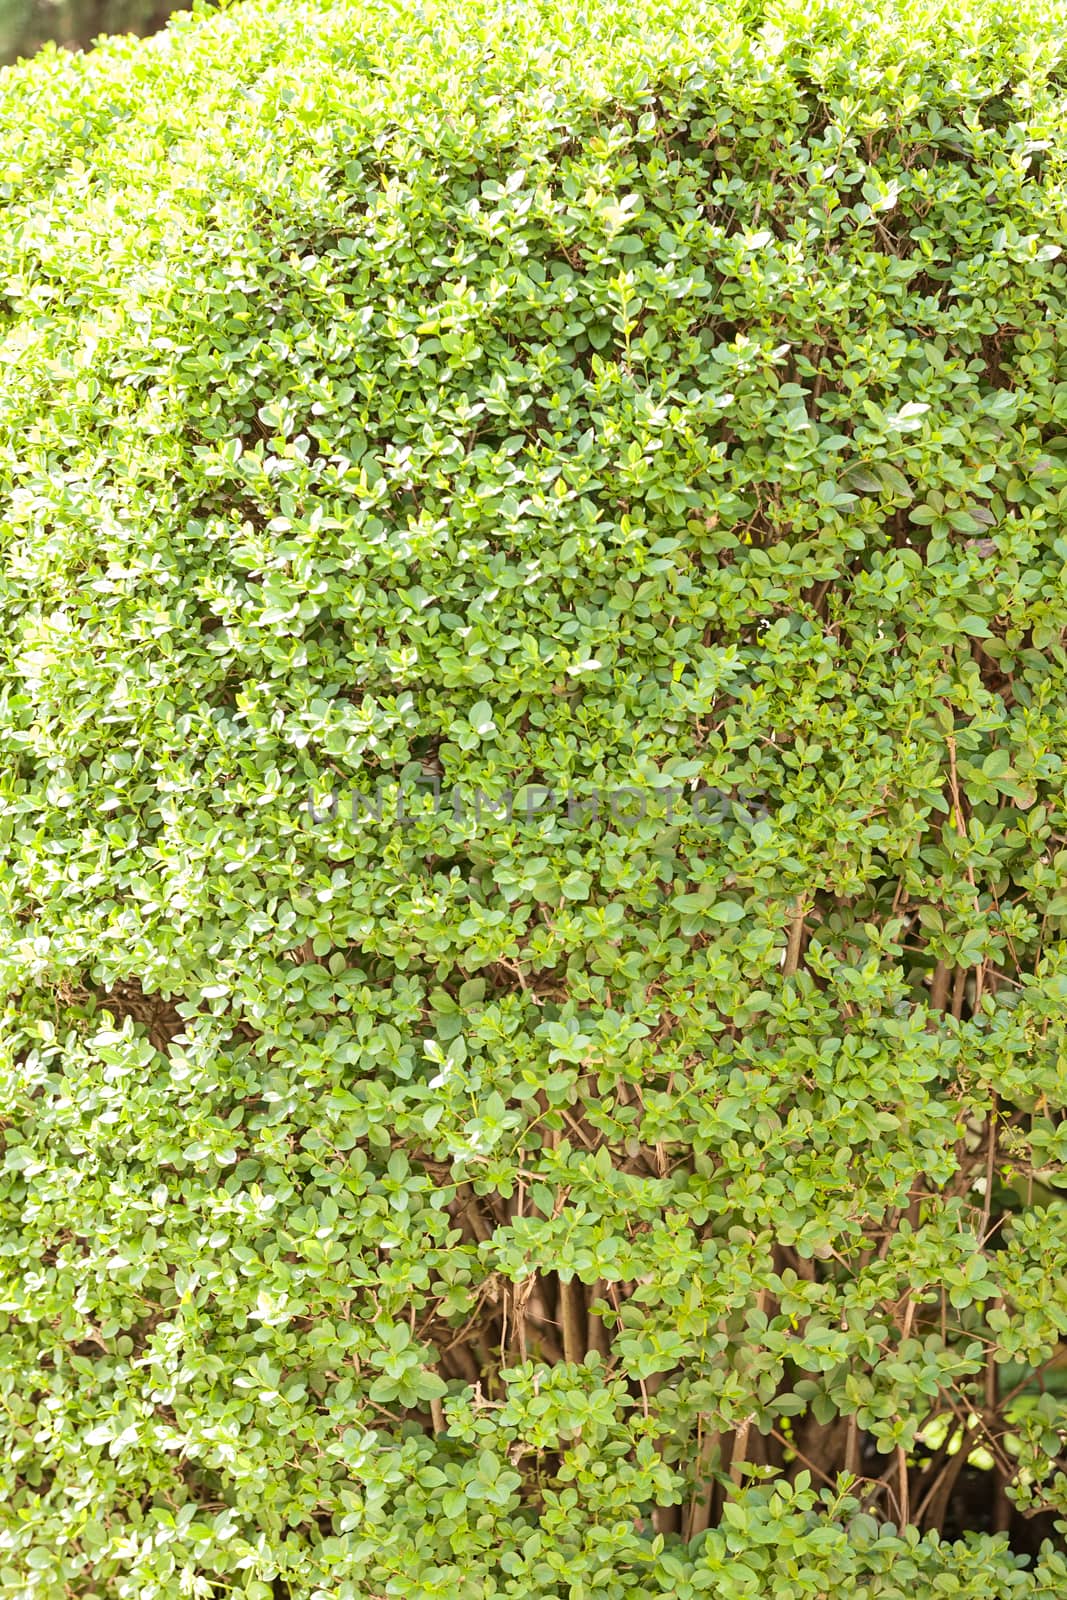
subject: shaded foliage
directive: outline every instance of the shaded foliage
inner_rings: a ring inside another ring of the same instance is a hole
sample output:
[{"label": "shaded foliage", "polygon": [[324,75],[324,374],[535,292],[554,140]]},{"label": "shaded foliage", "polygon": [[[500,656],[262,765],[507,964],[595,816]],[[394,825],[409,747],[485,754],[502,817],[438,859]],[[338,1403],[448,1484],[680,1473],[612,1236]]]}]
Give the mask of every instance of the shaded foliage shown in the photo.
[{"label": "shaded foliage", "polygon": [[86,49],[101,35],[130,33],[144,37],[163,26],[178,4],[178,0],[0,0],[0,65],[34,54],[50,41],[69,49]]},{"label": "shaded foliage", "polygon": [[[73,60],[52,52],[1,83],[0,384],[0,1082],[0,1589],[4,1594],[491,1597],[1060,1596],[1064,1584],[1067,1072],[1067,654],[1067,275],[1060,255],[1065,167],[1062,6],[751,7],[369,4],[356,8],[252,4]],[[456,801],[437,811],[415,797],[436,781]]]}]

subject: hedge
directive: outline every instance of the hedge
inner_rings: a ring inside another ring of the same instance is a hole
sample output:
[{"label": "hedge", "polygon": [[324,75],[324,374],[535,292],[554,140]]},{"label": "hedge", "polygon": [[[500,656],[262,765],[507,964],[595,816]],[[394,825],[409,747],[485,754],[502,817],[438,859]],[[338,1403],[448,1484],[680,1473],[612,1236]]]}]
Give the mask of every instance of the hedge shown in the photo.
[{"label": "hedge", "polygon": [[0,1105],[0,1596],[126,1600],[179,1595],[314,1600],[607,1600],[959,1596],[1054,1600],[1067,1581],[1067,797],[1067,274],[1063,259],[1067,14],[1062,3],[636,0],[362,0],[350,6],[256,0],[74,59],[53,51],[0,75]]}]

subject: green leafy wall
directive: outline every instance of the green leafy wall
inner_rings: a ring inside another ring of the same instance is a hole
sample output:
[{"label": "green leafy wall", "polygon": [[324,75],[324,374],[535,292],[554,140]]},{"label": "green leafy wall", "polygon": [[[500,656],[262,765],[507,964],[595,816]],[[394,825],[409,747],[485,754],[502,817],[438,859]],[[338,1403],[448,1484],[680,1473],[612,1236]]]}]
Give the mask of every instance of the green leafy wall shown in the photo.
[{"label": "green leafy wall", "polygon": [[[1067,275],[1063,262],[1065,19],[1062,5],[774,5],[368,2],[353,6],[252,4],[74,58],[53,51],[0,77],[0,1596],[590,1600],[1063,1595],[1065,1228]],[[476,820],[468,801],[550,786],[553,804]],[[461,804],[417,810],[434,779]]]}]

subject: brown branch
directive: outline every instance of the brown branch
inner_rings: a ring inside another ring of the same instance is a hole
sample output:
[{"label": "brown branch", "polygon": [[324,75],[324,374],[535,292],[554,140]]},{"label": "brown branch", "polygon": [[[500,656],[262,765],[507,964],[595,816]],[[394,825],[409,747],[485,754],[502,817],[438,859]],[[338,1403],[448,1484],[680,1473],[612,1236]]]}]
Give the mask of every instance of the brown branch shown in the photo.
[{"label": "brown branch", "polygon": [[730,1483],[737,1486],[741,1484],[741,1469],[751,1427],[751,1418],[746,1418],[739,1426],[734,1433],[729,1472]]},{"label": "brown branch", "polygon": [[858,1477],[860,1466],[859,1433],[857,1415],[853,1413],[848,1419],[844,1460],[844,1471]]},{"label": "brown branch", "polygon": [[903,1445],[897,1445],[897,1469],[899,1488],[900,1528],[907,1526],[910,1520],[908,1467],[906,1453]]},{"label": "brown branch", "polygon": [[967,968],[961,966],[956,968],[953,987],[951,1006],[951,1014],[957,1021],[961,1018],[966,989]]},{"label": "brown branch", "polygon": [[788,977],[796,974],[799,967],[805,932],[805,905],[803,894],[797,896],[793,906],[783,967],[783,976]]},{"label": "brown branch", "polygon": [[996,1116],[997,1112],[997,1100],[994,1092],[988,1122],[988,1133],[982,1215],[978,1233],[979,1246],[983,1245],[986,1241],[992,1203],[992,1195],[995,1167],[997,1136]]},{"label": "brown branch", "polygon": [[930,991],[930,1001],[932,1009],[942,1011],[946,1010],[948,1000],[950,968],[943,960],[939,960],[936,965],[932,977]]},{"label": "brown branch", "polygon": [[691,1496],[685,1528],[685,1537],[687,1542],[709,1528],[712,1523],[716,1485],[711,1469],[720,1438],[718,1431],[712,1430],[705,1433],[706,1419],[703,1414],[698,1417],[697,1450],[695,1469],[699,1486]]},{"label": "brown branch", "polygon": [[966,1462],[968,1455],[965,1426],[961,1425],[958,1432],[950,1431],[943,1447],[947,1455],[951,1441],[958,1438],[959,1444],[954,1454],[948,1456],[916,1511],[915,1520],[917,1525],[925,1523],[925,1531],[941,1531],[955,1483]]},{"label": "brown branch", "polygon": [[604,1280],[598,1280],[589,1290],[587,1297],[588,1302],[586,1317],[586,1346],[588,1350],[596,1350],[606,1360],[610,1354],[610,1341],[607,1328],[602,1317],[593,1310],[593,1303],[598,1298],[602,1300],[605,1288]]},{"label": "brown branch", "polygon": [[772,1428],[771,1434],[785,1449],[789,1453],[795,1456],[803,1465],[829,1485],[835,1487],[834,1480],[797,1447],[796,1443],[788,1439],[776,1429]]},{"label": "brown branch", "polygon": [[470,1183],[463,1183],[459,1189],[456,1197],[460,1204],[460,1215],[462,1220],[466,1220],[476,1239],[483,1244],[492,1237],[492,1231],[488,1226],[482,1214]]},{"label": "brown branch", "polygon": [[583,1301],[582,1286],[575,1277],[565,1284],[561,1278],[559,1282],[559,1320],[562,1328],[564,1360],[569,1363],[581,1363],[586,1353],[586,1314]]}]

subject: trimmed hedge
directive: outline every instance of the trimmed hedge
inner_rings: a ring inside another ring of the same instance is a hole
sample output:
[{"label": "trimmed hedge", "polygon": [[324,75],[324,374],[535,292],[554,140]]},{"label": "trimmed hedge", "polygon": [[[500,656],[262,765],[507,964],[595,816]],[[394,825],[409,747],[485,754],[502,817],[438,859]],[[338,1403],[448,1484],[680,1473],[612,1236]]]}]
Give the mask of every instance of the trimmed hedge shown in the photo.
[{"label": "trimmed hedge", "polygon": [[0,76],[0,476],[4,562],[0,582],[0,1079],[0,1596],[608,1599],[955,1595],[1047,1600],[1064,1593],[1067,1069],[1067,654],[1067,273],[1062,259],[1067,19],[1062,5],[701,4],[362,0],[357,7],[254,3],[71,61],[54,52]]}]

